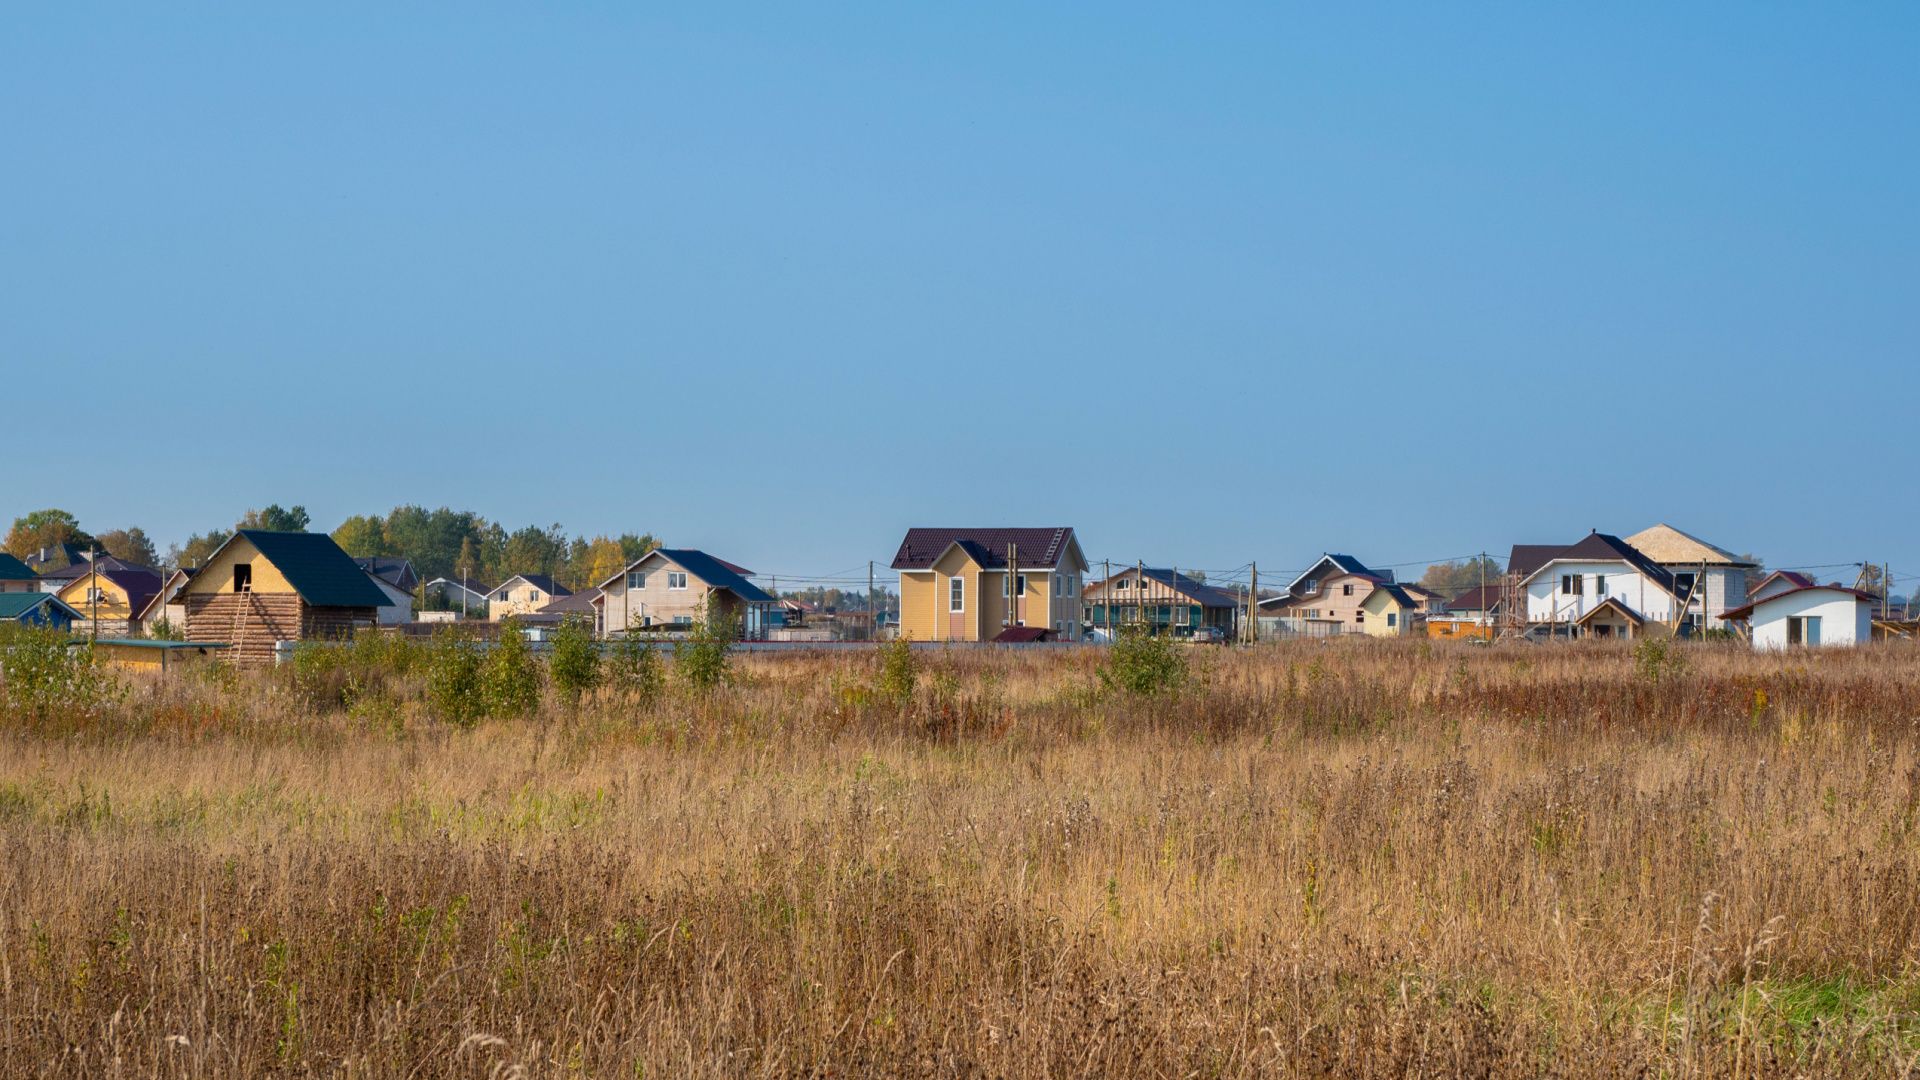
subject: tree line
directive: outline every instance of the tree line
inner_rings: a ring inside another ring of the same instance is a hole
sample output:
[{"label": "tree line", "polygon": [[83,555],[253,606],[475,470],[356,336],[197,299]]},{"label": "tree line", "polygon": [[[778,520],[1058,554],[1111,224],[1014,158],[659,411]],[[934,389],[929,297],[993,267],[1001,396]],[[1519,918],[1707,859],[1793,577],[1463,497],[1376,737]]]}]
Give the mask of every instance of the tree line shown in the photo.
[{"label": "tree line", "polygon": [[[646,553],[663,545],[653,534],[628,532],[615,536],[570,536],[560,523],[511,529],[471,511],[404,505],[385,513],[349,516],[330,535],[354,557],[391,556],[409,558],[422,582],[440,577],[496,585],[518,573],[545,574],[574,590],[607,580]],[[234,524],[197,532],[161,552],[143,529],[133,526],[89,533],[72,513],[56,508],[37,510],[14,519],[3,546],[20,559],[64,543],[105,552],[126,561],[165,570],[202,565],[238,528],[254,528],[278,531],[310,531],[311,517],[303,506],[248,509]]]}]

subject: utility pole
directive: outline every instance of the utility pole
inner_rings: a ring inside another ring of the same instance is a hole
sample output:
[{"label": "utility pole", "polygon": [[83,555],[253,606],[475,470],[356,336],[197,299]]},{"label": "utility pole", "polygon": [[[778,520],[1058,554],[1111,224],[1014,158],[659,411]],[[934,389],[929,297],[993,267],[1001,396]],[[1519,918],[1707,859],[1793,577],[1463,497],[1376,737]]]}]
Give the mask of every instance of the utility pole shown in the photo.
[{"label": "utility pole", "polygon": [[1890,620],[1891,575],[1890,570],[1890,564],[1883,562],[1881,583],[1882,593],[1882,620]]},{"label": "utility pole", "polygon": [[1112,608],[1112,589],[1110,559],[1103,559],[1103,576],[1101,585],[1102,591],[1102,620],[1111,640],[1113,632]]},{"label": "utility pole", "polygon": [[98,595],[99,597],[97,563],[99,551],[98,545],[95,544],[90,558],[88,598],[90,607],[89,624],[89,642],[97,641],[98,623]]},{"label": "utility pole", "polygon": [[[1135,586],[1137,621],[1145,627],[1147,622],[1144,591],[1146,586],[1146,581],[1144,577],[1144,560],[1137,560]],[[1151,633],[1151,626],[1147,628]]]},{"label": "utility pole", "polygon": [[874,561],[869,559],[867,601],[867,624],[869,641],[877,637],[878,623],[874,595]]},{"label": "utility pole", "polygon": [[1249,615],[1247,639],[1250,644],[1258,642],[1258,576],[1257,561],[1250,564],[1251,571],[1249,589]]},{"label": "utility pole", "polygon": [[[1483,550],[1478,557],[1479,591],[1476,601],[1481,612],[1480,618],[1483,629],[1490,623],[1490,619],[1486,597],[1486,569],[1487,555]],[[1492,635],[1482,635],[1488,637]]]},{"label": "utility pole", "polygon": [[1014,612],[1017,604],[1016,586],[1017,574],[1017,544],[1010,542],[1008,546],[1007,569],[1005,580],[1006,608],[1003,617],[1003,626],[1012,627],[1015,622]]}]

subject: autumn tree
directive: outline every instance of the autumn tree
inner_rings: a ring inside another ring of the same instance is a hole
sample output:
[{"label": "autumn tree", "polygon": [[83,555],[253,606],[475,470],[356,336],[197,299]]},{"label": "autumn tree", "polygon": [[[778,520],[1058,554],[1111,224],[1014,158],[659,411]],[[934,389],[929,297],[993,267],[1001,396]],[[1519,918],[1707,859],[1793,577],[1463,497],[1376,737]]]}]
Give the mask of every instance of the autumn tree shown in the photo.
[{"label": "autumn tree", "polygon": [[94,538],[79,528],[77,519],[66,511],[54,508],[34,511],[15,519],[5,539],[5,550],[17,557],[24,558],[43,548],[65,543],[87,546],[94,542]]},{"label": "autumn tree", "polygon": [[629,558],[621,542],[604,536],[598,536],[588,543],[586,584],[596,586],[622,572],[633,560]]},{"label": "autumn tree", "polygon": [[379,515],[356,515],[348,518],[332,532],[332,537],[339,546],[350,555],[357,558],[396,555],[388,541],[384,520]]},{"label": "autumn tree", "polygon": [[1489,556],[1429,565],[1418,584],[1449,597],[1467,589],[1479,586],[1483,578],[1488,585],[1496,584],[1502,572],[1500,564]]},{"label": "autumn tree", "polygon": [[101,550],[121,560],[143,566],[154,566],[158,564],[159,557],[153,542],[143,530],[136,526],[125,529],[107,530],[95,538]]},{"label": "autumn tree", "polygon": [[230,529],[214,529],[204,533],[193,534],[184,543],[171,545],[161,564],[170,569],[190,568],[203,565],[233,533]]},{"label": "autumn tree", "polygon": [[276,503],[261,509],[249,509],[237,524],[237,528],[284,532],[305,532],[310,522],[308,513],[303,506],[297,505],[286,509]]},{"label": "autumn tree", "polygon": [[636,535],[629,532],[622,535],[616,539],[621,549],[622,566],[629,565],[650,552],[663,546],[663,542],[650,533]]}]

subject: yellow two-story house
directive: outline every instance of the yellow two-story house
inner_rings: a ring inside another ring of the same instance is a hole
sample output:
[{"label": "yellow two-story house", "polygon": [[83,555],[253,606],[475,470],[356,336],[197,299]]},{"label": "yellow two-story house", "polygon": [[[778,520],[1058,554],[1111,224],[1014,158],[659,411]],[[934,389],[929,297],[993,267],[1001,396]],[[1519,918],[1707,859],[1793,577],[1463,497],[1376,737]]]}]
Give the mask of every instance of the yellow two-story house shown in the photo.
[{"label": "yellow two-story house", "polygon": [[1081,591],[1088,564],[1071,528],[947,528],[921,527],[908,530],[891,565],[900,575],[900,633],[913,641],[991,642],[1006,634],[1010,640],[1034,639],[1041,630],[1054,640],[1076,641],[1081,639]]}]

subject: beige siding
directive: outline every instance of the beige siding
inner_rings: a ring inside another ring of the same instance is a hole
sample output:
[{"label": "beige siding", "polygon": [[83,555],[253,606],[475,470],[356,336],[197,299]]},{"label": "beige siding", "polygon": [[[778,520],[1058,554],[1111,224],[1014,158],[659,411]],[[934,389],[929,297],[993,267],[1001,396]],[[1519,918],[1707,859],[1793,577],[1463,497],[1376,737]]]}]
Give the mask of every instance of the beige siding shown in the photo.
[{"label": "beige siding", "polygon": [[[673,626],[677,620],[697,621],[705,617],[710,586],[664,555],[652,552],[605,586],[602,603],[603,632],[612,633],[649,628],[658,629]],[[645,584],[639,589],[628,588],[628,574],[636,572],[645,574]],[[669,573],[686,574],[686,587],[677,589],[669,587]],[[732,594],[720,593],[727,611],[737,616],[739,605],[728,598]]]}]

